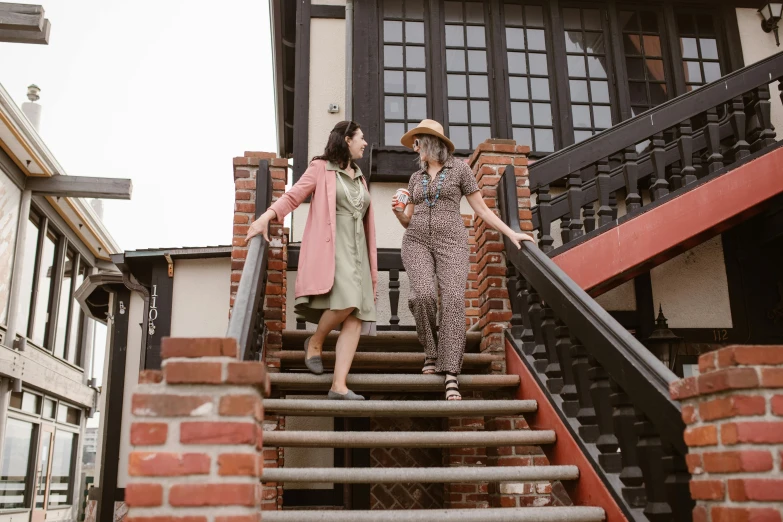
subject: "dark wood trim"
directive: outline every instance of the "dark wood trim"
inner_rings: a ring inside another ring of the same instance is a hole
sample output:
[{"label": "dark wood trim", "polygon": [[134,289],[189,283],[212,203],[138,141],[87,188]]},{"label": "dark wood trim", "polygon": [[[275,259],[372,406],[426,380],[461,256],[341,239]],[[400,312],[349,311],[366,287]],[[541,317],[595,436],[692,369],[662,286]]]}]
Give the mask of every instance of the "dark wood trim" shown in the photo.
[{"label": "dark wood trim", "polygon": [[671,1],[666,1],[663,6],[665,30],[668,43],[668,48],[671,56],[674,87],[674,97],[684,94],[686,90],[684,72],[681,66],[682,62],[682,58],[676,20],[673,5]]},{"label": "dark wood trim", "polygon": [[726,72],[732,72],[742,68],[745,66],[744,58],[742,52],[742,44],[735,7],[731,5],[722,5],[720,8],[720,17],[724,26],[726,43],[727,48],[725,53],[730,67]]},{"label": "dark wood trim", "polygon": [[623,47],[622,30],[619,23],[618,16],[618,10],[621,9],[614,0],[608,0],[607,5],[608,9],[607,14],[611,44],[611,49],[607,52],[612,52],[616,57],[616,67],[612,70],[608,72],[612,86],[612,90],[616,93],[617,108],[616,112],[619,117],[619,121],[624,121],[630,118],[632,114],[627,72],[625,64],[625,52]]},{"label": "dark wood trim", "polygon": [[431,106],[431,118],[443,123],[445,129],[448,101],[448,96],[440,93],[448,93],[445,78],[446,63],[445,52],[445,23],[441,14],[441,0],[429,0],[428,5],[430,39],[427,43],[427,57],[430,71],[432,92],[427,103]]},{"label": "dark wood trim", "polygon": [[107,398],[104,410],[101,412],[104,429],[102,435],[102,446],[99,483],[101,488],[96,517],[96,522],[114,522],[114,503],[116,499],[117,479],[119,463],[124,394],[125,370],[127,359],[128,313],[120,314],[120,302],[124,303],[127,310],[130,302],[130,290],[122,288],[115,293],[112,311],[113,319],[108,365],[108,379],[103,384]]},{"label": "dark wood trim", "polygon": [[154,321],[154,333],[148,332],[148,339],[145,363],[145,369],[152,369],[159,370],[162,364],[161,351],[162,339],[170,335],[171,325],[173,290],[173,278],[168,276],[168,264],[165,259],[161,258],[155,260],[152,266],[149,286],[150,294],[150,303],[148,313],[144,320],[149,320],[153,307],[157,310],[157,317]]},{"label": "dark wood trim", "polygon": [[[56,327],[59,314],[59,310],[63,303],[60,303],[60,292],[64,275],[64,268],[68,246],[68,242],[65,236],[60,235],[56,245],[54,262],[52,268],[50,283],[50,290],[49,301],[47,309],[47,317],[48,317],[45,335],[44,347],[54,354],[57,328]],[[63,346],[63,358],[66,359],[67,346]]]},{"label": "dark wood trim", "polygon": [[[493,0],[490,11],[490,18],[488,26],[489,44],[493,43],[496,45],[488,45],[488,54],[493,63],[493,69],[495,76],[493,84],[493,88],[490,92],[492,101],[490,107],[495,129],[495,137],[502,139],[513,139],[513,124],[511,118],[510,95],[508,83],[508,67],[507,46],[505,26],[505,10],[497,0]],[[549,62],[550,53],[546,53],[548,63]],[[552,70],[549,63],[548,68]]]},{"label": "dark wood trim", "polygon": [[634,278],[634,285],[636,301],[637,326],[637,338],[642,341],[646,340],[651,334],[655,325],[656,309],[653,297],[653,292],[650,273],[648,272]]},{"label": "dark wood trim", "polygon": [[365,137],[369,144],[363,159],[357,162],[362,171],[368,173],[368,181],[372,179],[372,161],[373,151],[381,146],[379,83],[380,79],[379,66],[379,36],[376,30],[378,19],[378,6],[376,1],[359,1],[354,3],[354,48],[362,52],[353,52],[353,76],[354,94],[353,117],[363,128]]},{"label": "dark wood trim", "polygon": [[293,168],[293,183],[297,182],[308,166],[309,108],[310,32],[311,0],[300,0],[297,4],[297,22],[295,66],[295,100],[294,113],[293,154],[294,159]]},{"label": "dark wood trim", "polygon": [[311,5],[311,18],[341,19],[345,19],[345,6],[335,5],[316,5]]},{"label": "dark wood trim", "polygon": [[560,148],[568,146],[574,143],[574,134],[570,103],[569,85],[567,71],[562,69],[567,63],[567,58],[564,38],[554,35],[565,35],[563,25],[559,0],[552,0],[548,2],[549,8],[550,30],[552,35],[551,44],[551,55],[555,71],[562,73],[551,76],[555,85],[557,113],[553,114],[554,119],[560,123],[555,128],[556,144],[558,135]]}]

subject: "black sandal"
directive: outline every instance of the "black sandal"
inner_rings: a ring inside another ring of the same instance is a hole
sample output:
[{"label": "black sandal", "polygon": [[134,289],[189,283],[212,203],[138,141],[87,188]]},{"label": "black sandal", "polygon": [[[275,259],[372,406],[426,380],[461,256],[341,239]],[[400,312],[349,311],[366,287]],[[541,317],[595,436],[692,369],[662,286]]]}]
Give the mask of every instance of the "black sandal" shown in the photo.
[{"label": "black sandal", "polygon": [[422,374],[428,375],[436,373],[436,359],[431,359],[425,358],[425,363],[422,369]]},{"label": "black sandal", "polygon": [[459,391],[459,384],[458,379],[456,374],[450,373],[446,373],[445,380],[445,389],[446,387],[445,396],[446,400],[461,400],[462,397]]}]

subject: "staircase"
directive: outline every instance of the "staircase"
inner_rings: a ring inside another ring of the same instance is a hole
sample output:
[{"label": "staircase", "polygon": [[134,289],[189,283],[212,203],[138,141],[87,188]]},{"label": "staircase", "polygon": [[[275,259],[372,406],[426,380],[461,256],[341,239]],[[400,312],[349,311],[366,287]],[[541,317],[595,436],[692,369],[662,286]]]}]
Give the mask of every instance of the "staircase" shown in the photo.
[{"label": "staircase", "polygon": [[[302,343],[309,333],[301,331],[284,332],[282,350],[267,353],[268,359],[279,359],[282,372],[270,375],[273,395],[264,401],[265,416],[345,417],[377,420],[372,431],[265,431],[263,447],[306,448],[385,449],[389,451],[412,448],[441,450],[445,467],[384,467],[377,460],[368,467],[294,468],[265,468],[261,482],[293,484],[319,482],[341,484],[443,484],[443,508],[429,509],[366,510],[348,510],[331,507],[287,508],[283,493],[283,511],[263,511],[265,521],[387,521],[450,520],[491,522],[496,521],[597,521],[606,519],[603,508],[571,505],[563,490],[557,496],[547,493],[534,498],[531,506],[500,507],[500,492],[514,489],[503,487],[499,483],[544,485],[539,491],[550,491],[550,484],[579,480],[579,469],[574,465],[549,466],[541,449],[557,443],[554,430],[527,430],[523,415],[537,412],[537,401],[510,399],[521,383],[518,376],[489,374],[491,362],[504,359],[502,355],[477,353],[481,335],[469,333],[460,387],[464,401],[445,402],[443,376],[420,374],[424,356],[414,332],[380,332],[376,338],[362,338],[348,382],[350,388],[365,395],[368,400],[351,402],[311,399],[313,394],[325,393],[330,387],[336,335],[330,335],[324,348],[325,375],[315,377],[304,369]],[[438,431],[399,431],[384,421],[397,418],[417,419],[434,418]],[[496,422],[495,426],[520,427],[526,429],[486,430],[493,418],[516,422]],[[504,465],[502,456],[526,455],[516,460],[530,465]],[[461,501],[473,501],[475,509],[464,508]],[[463,459],[460,455],[473,455],[473,460]],[[491,503],[499,507],[485,507]]]}]

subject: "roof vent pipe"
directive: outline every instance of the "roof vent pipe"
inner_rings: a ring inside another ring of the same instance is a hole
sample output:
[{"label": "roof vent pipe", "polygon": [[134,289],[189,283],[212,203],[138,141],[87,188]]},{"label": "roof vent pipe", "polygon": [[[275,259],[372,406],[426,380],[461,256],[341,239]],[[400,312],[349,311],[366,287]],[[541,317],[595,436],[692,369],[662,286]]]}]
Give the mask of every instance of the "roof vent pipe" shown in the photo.
[{"label": "roof vent pipe", "polygon": [[40,97],[40,89],[37,85],[33,84],[28,87],[27,97],[29,101],[22,104],[21,108],[23,112],[38,133],[40,131],[40,127],[42,106],[36,103]]}]

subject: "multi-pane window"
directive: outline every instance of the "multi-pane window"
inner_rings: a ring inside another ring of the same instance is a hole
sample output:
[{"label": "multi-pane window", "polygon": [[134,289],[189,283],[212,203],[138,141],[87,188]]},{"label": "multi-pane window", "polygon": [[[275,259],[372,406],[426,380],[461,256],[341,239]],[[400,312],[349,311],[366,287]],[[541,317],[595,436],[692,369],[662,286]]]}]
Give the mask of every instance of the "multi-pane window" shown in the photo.
[{"label": "multi-pane window", "polygon": [[[71,494],[74,482],[73,472],[76,440],[76,434],[70,432],[58,430],[55,437],[54,446],[52,456],[51,475],[49,489],[48,508],[55,508],[70,504]],[[60,407],[62,410],[63,406],[61,403]]]},{"label": "multi-pane window", "polygon": [[565,42],[567,57],[567,68],[574,132],[574,140],[578,143],[611,126],[612,120],[607,65],[607,47],[600,9],[564,8],[562,12],[565,31]]},{"label": "multi-pane window", "polygon": [[383,0],[383,80],[384,102],[384,144],[393,146],[399,145],[401,136],[408,130],[427,117],[427,99],[425,29],[424,17],[425,9],[423,0]]},{"label": "multi-pane window", "polygon": [[668,89],[666,81],[658,12],[639,8],[638,10],[623,10],[619,12],[619,19],[621,28],[632,115],[635,116],[666,101],[668,97]]},{"label": "multi-pane window", "polygon": [[33,344],[50,351],[57,357],[79,365],[84,335],[84,316],[74,297],[75,290],[81,285],[87,274],[88,267],[84,259],[64,237],[58,233],[47,218],[31,213],[25,244],[25,261],[21,275],[21,296],[19,310],[19,334],[28,338]]},{"label": "multi-pane window", "polygon": [[36,424],[13,418],[9,418],[6,423],[5,430],[4,445],[0,467],[0,509],[12,509],[28,507],[30,495],[27,483],[32,461],[35,455],[34,446],[36,429]]},{"label": "multi-pane window", "polygon": [[481,2],[463,1],[445,1],[444,8],[445,34],[449,136],[457,149],[471,149],[490,137],[490,106],[485,5]]},{"label": "multi-pane window", "polygon": [[505,3],[504,10],[508,80],[513,138],[518,144],[530,145],[532,151],[547,152],[554,151],[554,133],[544,23],[544,15],[542,6]]},{"label": "multi-pane window", "polygon": [[676,15],[686,87],[688,92],[700,86],[718,79],[722,76],[721,65],[720,65],[714,18],[710,15],[704,15],[685,12]]}]

